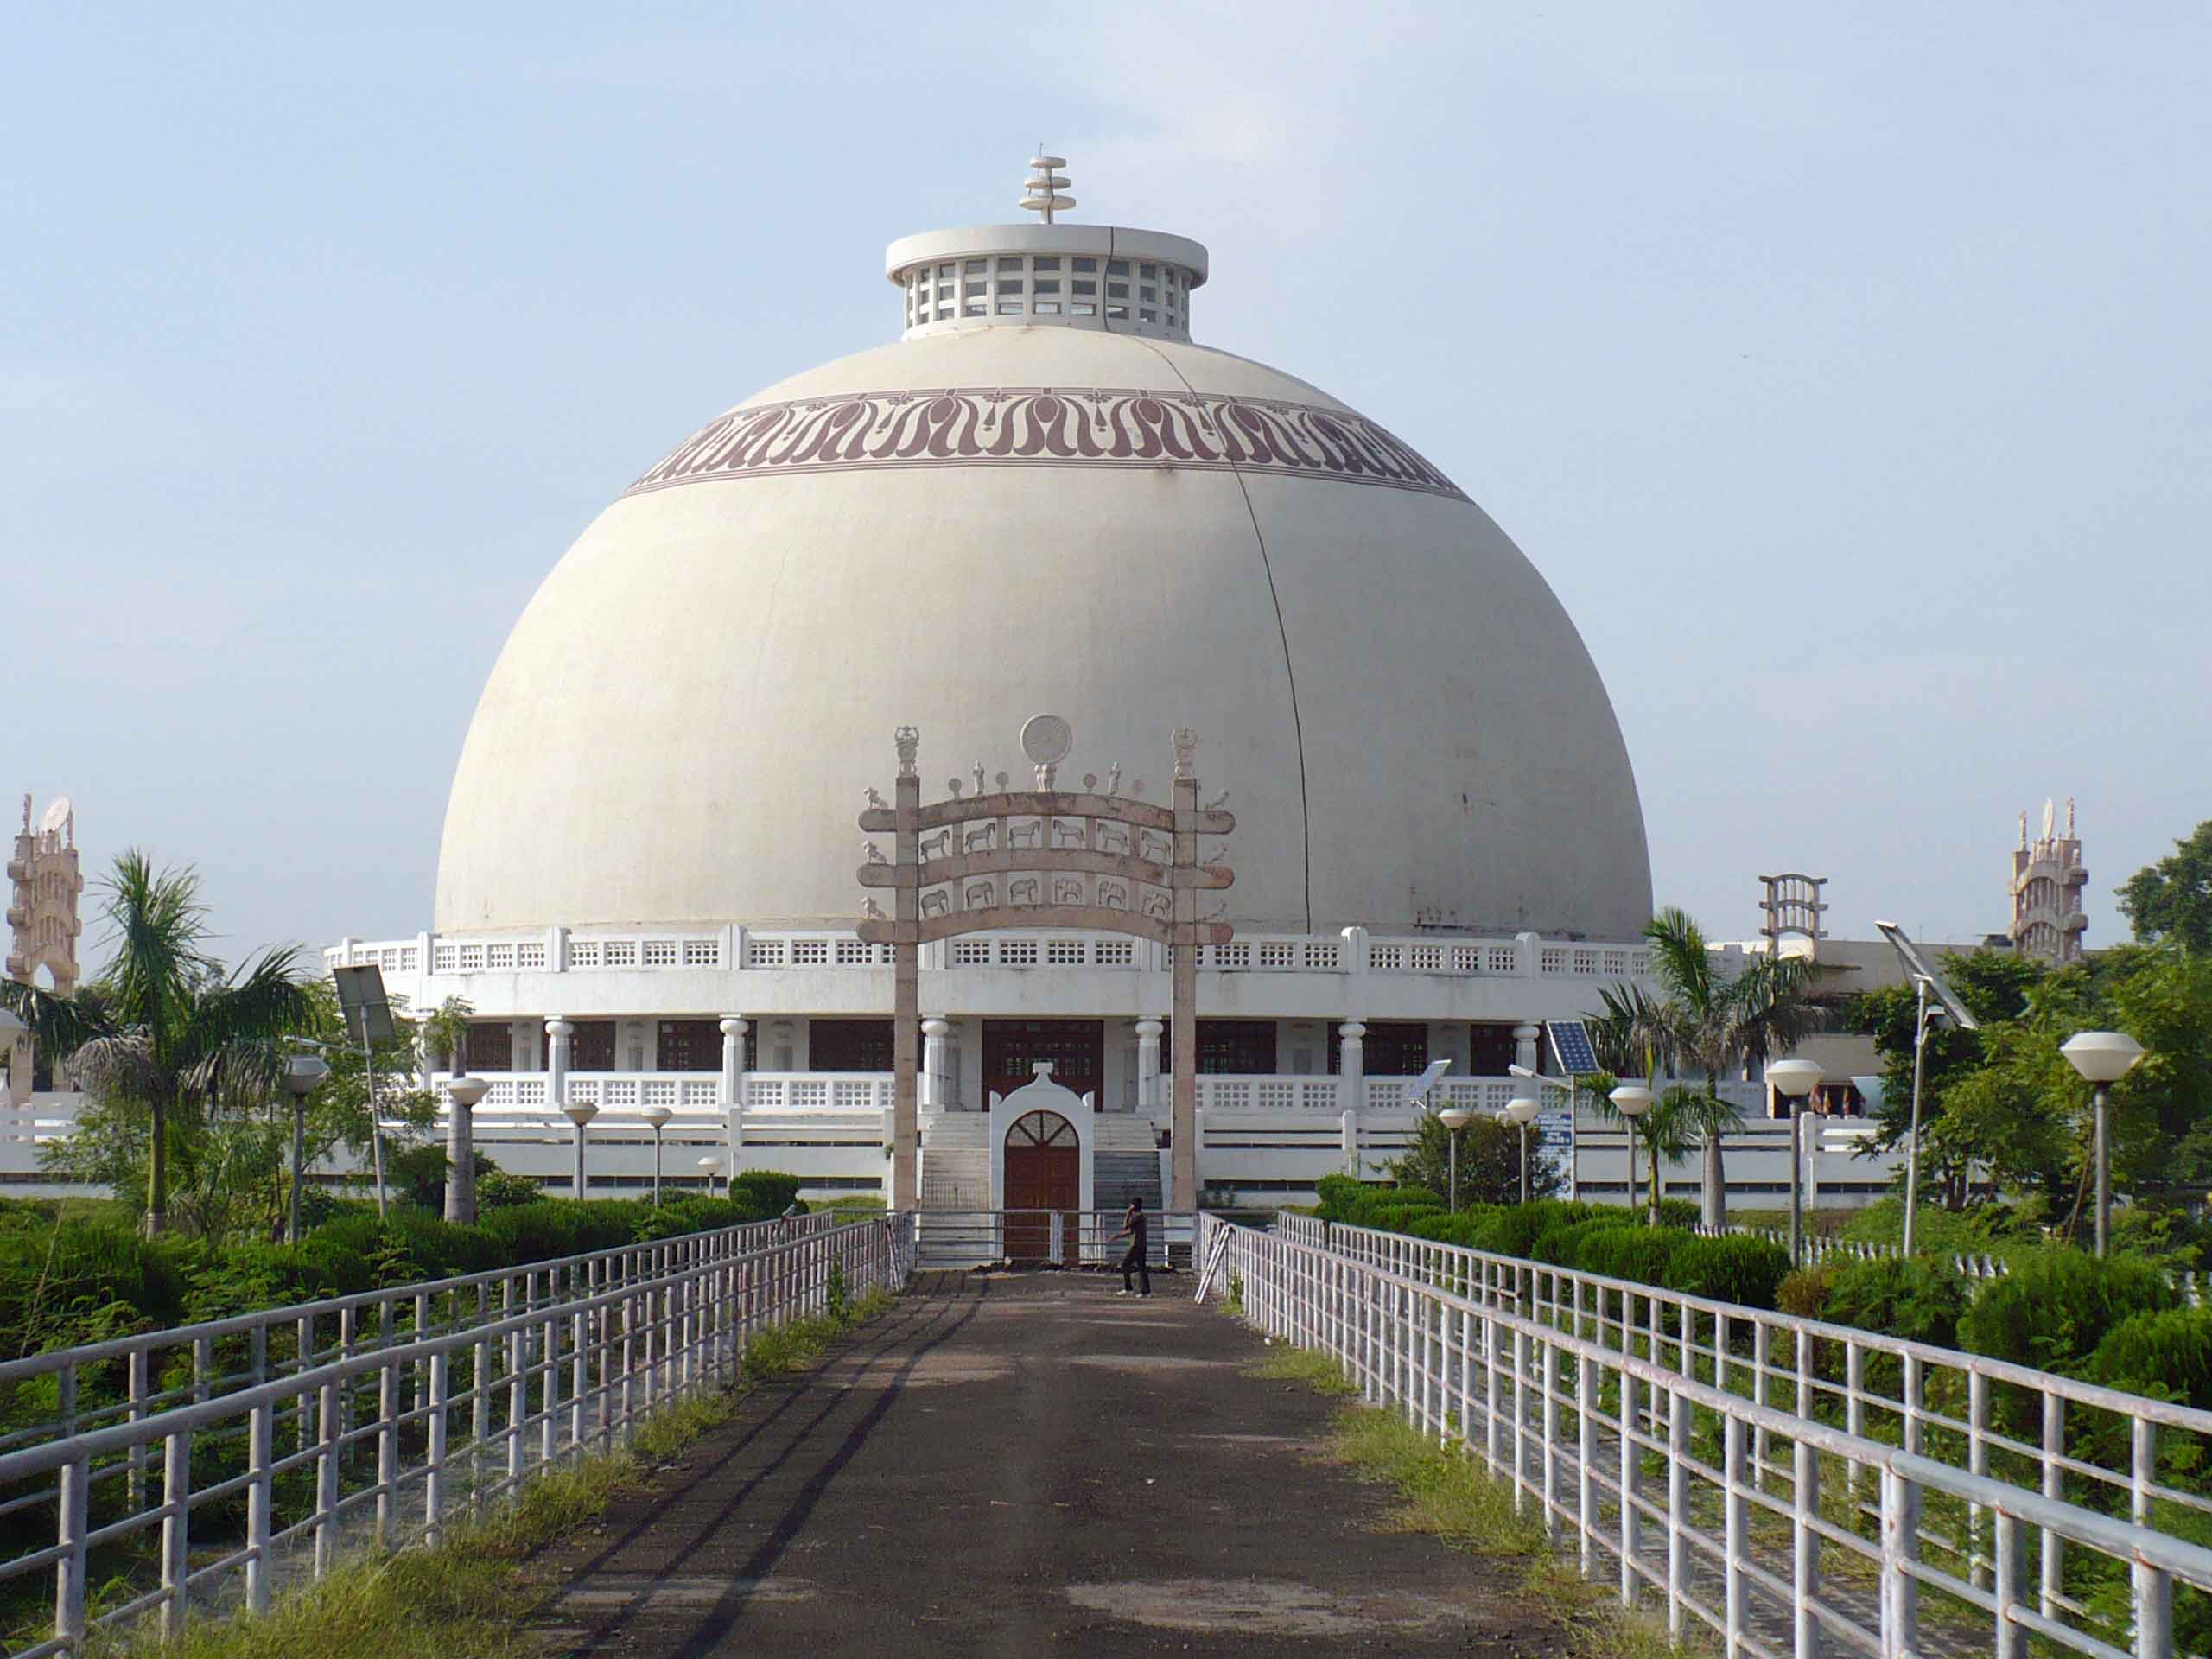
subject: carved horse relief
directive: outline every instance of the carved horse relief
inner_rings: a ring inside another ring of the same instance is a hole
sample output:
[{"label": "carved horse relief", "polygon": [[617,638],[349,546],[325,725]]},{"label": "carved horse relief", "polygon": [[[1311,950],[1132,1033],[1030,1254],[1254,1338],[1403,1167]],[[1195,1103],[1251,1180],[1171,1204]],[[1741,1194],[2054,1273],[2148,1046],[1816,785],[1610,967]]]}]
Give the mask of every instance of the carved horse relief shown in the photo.
[{"label": "carved horse relief", "polygon": [[950,843],[954,832],[950,826],[921,841],[918,845],[919,856],[925,861],[934,859],[949,857]]},{"label": "carved horse relief", "polygon": [[1152,861],[1164,863],[1170,861],[1173,850],[1172,842],[1166,838],[1147,830],[1141,832],[1140,843],[1141,856]]},{"label": "carved horse relief", "polygon": [[979,830],[970,830],[966,834],[964,842],[965,850],[971,853],[980,850],[994,850],[997,844],[998,823],[995,819]]},{"label": "carved horse relief", "polygon": [[1088,844],[1084,825],[1080,821],[1054,820],[1052,826],[1052,844],[1055,848],[1070,847],[1084,847]]},{"label": "carved horse relief", "polygon": [[1099,850],[1128,855],[1130,849],[1128,832],[1126,827],[1117,823],[1101,822],[1097,830],[1097,846]]},{"label": "carved horse relief", "polygon": [[1031,821],[1027,823],[1009,824],[1007,836],[1007,845],[1009,849],[1024,846],[1037,848],[1040,846],[1041,821]]}]

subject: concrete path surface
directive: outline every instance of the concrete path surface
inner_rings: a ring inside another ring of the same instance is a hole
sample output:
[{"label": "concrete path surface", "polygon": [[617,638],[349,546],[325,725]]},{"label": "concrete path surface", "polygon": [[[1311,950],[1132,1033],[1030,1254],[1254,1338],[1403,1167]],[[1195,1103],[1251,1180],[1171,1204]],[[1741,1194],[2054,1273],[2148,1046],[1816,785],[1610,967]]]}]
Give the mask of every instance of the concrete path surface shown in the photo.
[{"label": "concrete path surface", "polygon": [[917,1656],[1383,1654],[1557,1656],[1557,1628],[1522,1587],[1519,1567],[1452,1552],[1430,1538],[1383,1529],[1394,1497],[1319,1457],[1335,1403],[1303,1389],[1243,1375],[1261,1342],[1217,1310],[1192,1304],[1188,1275],[1157,1279],[1153,1299],[1120,1299],[1114,1281],[1090,1274],[926,1275],[888,1315],[850,1336],[814,1370],[766,1386],[642,1496],[622,1502],[591,1535],[539,1560],[550,1588],[537,1621],[552,1652],[676,1659]]}]

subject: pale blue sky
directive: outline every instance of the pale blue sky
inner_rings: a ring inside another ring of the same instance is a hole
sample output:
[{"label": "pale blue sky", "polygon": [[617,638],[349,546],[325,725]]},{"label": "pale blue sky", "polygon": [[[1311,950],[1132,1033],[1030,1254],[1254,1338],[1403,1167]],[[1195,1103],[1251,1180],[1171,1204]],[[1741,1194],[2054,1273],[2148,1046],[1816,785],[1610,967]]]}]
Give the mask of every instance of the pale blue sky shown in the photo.
[{"label": "pale blue sky", "polygon": [[1938,936],[1999,928],[2016,812],[2075,794],[2092,871],[2092,941],[2121,931],[2108,890],[2212,811],[2206,524],[2212,519],[2212,12],[2201,4],[1135,4],[1084,16],[1000,6],[378,6],[340,23],[334,8],[12,6],[0,118],[0,613],[8,626],[0,791],[73,794],[89,860],[131,842],[201,867],[226,949],[425,927],[445,790],[470,710],[505,632],[566,544],[628,480],[714,412],[781,376],[895,333],[882,245],[910,230],[1006,219],[1036,139],[1070,156],[1083,218],[1174,230],[1212,249],[1194,333],[1313,380],[1406,437],[1490,509],[1561,594],[1609,683],[1643,789],[1657,891],[1726,937],[1751,931],[1761,870],[1827,873],[1839,931],[1861,936],[1877,914]]}]

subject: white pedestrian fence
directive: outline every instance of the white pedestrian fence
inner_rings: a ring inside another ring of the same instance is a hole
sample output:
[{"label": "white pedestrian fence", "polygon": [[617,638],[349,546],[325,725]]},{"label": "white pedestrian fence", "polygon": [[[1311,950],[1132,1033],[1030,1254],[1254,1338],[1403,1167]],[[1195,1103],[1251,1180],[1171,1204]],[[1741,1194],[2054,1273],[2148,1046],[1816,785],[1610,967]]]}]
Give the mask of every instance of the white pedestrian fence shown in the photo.
[{"label": "white pedestrian fence", "polygon": [[1462,1443],[1592,1579],[1616,1585],[1624,1604],[1653,1598],[1677,1639],[1704,1625],[1735,1656],[1992,1654],[2007,1659],[2048,1652],[2161,1659],[2204,1648],[2212,1617],[2212,1551],[2176,1535],[2212,1535],[2212,1500],[2173,1484],[2212,1447],[2212,1414],[1977,1357],[1406,1236],[1287,1217],[1269,1234],[1202,1217],[1198,1247],[1206,1258],[1227,1234],[1217,1291],[1233,1291],[1260,1329],[1335,1357],[1370,1403],[1397,1413],[1445,1444]]},{"label": "white pedestrian fence", "polygon": [[[154,1615],[165,1634],[200,1612],[266,1610],[279,1583],[321,1576],[356,1542],[391,1548],[429,1541],[546,1471],[625,1443],[655,1408],[733,1382],[754,1335],[880,1287],[899,1288],[914,1263],[911,1216],[838,1224],[823,1214],[696,1234],[486,1274],[308,1304],[42,1355],[0,1365],[0,1387],[57,1389],[59,1416],[9,1436],[0,1454],[0,1584],[48,1574],[54,1585],[52,1635],[14,1649],[13,1659],[77,1652],[89,1632]],[[124,1586],[94,1606],[90,1586]]]}]

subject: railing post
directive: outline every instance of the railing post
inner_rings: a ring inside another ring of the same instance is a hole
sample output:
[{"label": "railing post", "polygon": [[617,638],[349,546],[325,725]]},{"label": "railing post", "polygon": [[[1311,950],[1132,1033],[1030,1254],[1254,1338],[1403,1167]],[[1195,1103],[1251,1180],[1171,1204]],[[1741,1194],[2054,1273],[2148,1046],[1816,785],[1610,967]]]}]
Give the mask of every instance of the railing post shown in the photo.
[{"label": "railing post", "polygon": [[1576,1411],[1578,1436],[1576,1521],[1580,1567],[1585,1579],[1593,1578],[1597,1568],[1595,1466],[1597,1453],[1597,1414],[1599,1406],[1598,1369],[1594,1358],[1585,1353],[1577,1359]]},{"label": "railing post", "polygon": [[1821,1514],[1819,1453],[1812,1445],[1802,1440],[1795,1442],[1792,1503],[1792,1592],[1793,1659],[1818,1659],[1821,1630],[1813,1606],[1820,1593],[1820,1535],[1815,1525]]},{"label": "railing post", "polygon": [[[2044,1497],[2063,1502],[2063,1471],[2065,1402],[2058,1395],[2046,1390],[2043,1397],[2043,1421],[2041,1484]],[[2039,1610],[2043,1617],[2054,1619],[2059,1614],[2063,1570],[2063,1541],[2055,1531],[2046,1527],[2041,1532],[2039,1573]]]},{"label": "railing post", "polygon": [[424,1541],[434,1547],[441,1541],[448,1431],[448,1411],[449,1375],[448,1354],[440,1351],[430,1357],[429,1363],[428,1438],[424,1493]]},{"label": "railing post", "polygon": [[397,1365],[388,1360],[378,1369],[379,1419],[377,1432],[377,1476],[374,1541],[379,1552],[394,1548],[391,1532],[392,1510],[397,1472],[397,1418],[400,1382]]},{"label": "railing post", "polygon": [[1637,1395],[1639,1380],[1624,1366],[1619,1374],[1618,1441],[1619,1457],[1620,1598],[1624,1607],[1635,1607],[1638,1598],[1638,1560],[1640,1550],[1640,1449],[1637,1441]]},{"label": "railing post", "polygon": [[162,1605],[161,1629],[164,1638],[179,1635],[186,1618],[189,1516],[191,1434],[188,1432],[168,1434],[164,1443],[163,1484],[163,1516],[160,1539]]},{"label": "railing post", "polygon": [[1654,1387],[1654,1406],[1665,1398],[1669,1434],[1668,1565],[1668,1624],[1670,1639],[1679,1646],[1686,1634],[1688,1610],[1684,1597],[1688,1591],[1691,1561],[1689,1538],[1694,1522],[1689,1488],[1692,1412],[1689,1403],[1679,1392],[1662,1392]]},{"label": "railing post", "polygon": [[[128,1358],[129,1421],[134,1426],[144,1421],[148,1414],[149,1378],[149,1364],[148,1349],[143,1345],[132,1349]],[[148,1446],[143,1440],[133,1445],[129,1454],[129,1471],[126,1478],[128,1505],[134,1513],[145,1508]]]},{"label": "railing post", "polygon": [[327,1381],[320,1389],[315,1523],[314,1577],[319,1579],[327,1574],[334,1564],[336,1547],[336,1510],[340,1497],[342,1413],[339,1382]]},{"label": "railing post", "polygon": [[1732,1411],[1724,1420],[1724,1452],[1723,1456],[1725,1653],[1731,1659],[1744,1651],[1746,1637],[1746,1586],[1744,1568],[1749,1548],[1745,1459],[1745,1423]]},{"label": "railing post", "polygon": [[1999,1510],[1993,1516],[1994,1622],[1993,1659],[2028,1659],[2028,1632],[2010,1616],[2013,1608],[2024,1605],[2026,1594],[2024,1530],[2022,1522]]},{"label": "railing post", "polygon": [[57,1545],[61,1552],[56,1564],[54,1635],[74,1649],[86,1635],[90,1466],[87,1460],[80,1459],[63,1465],[59,1472]]},{"label": "railing post", "polygon": [[265,1402],[250,1408],[248,1427],[248,1442],[246,1547],[246,1605],[249,1613],[264,1614],[270,1607],[273,1564],[270,1559],[272,1503],[273,1423],[271,1405]]},{"label": "railing post", "polygon": [[1918,1582],[1910,1567],[1918,1561],[1921,1492],[1917,1484],[1887,1468],[1882,1471],[1881,1625],[1880,1650],[1885,1659],[1910,1659],[1919,1652],[1917,1627]]}]

